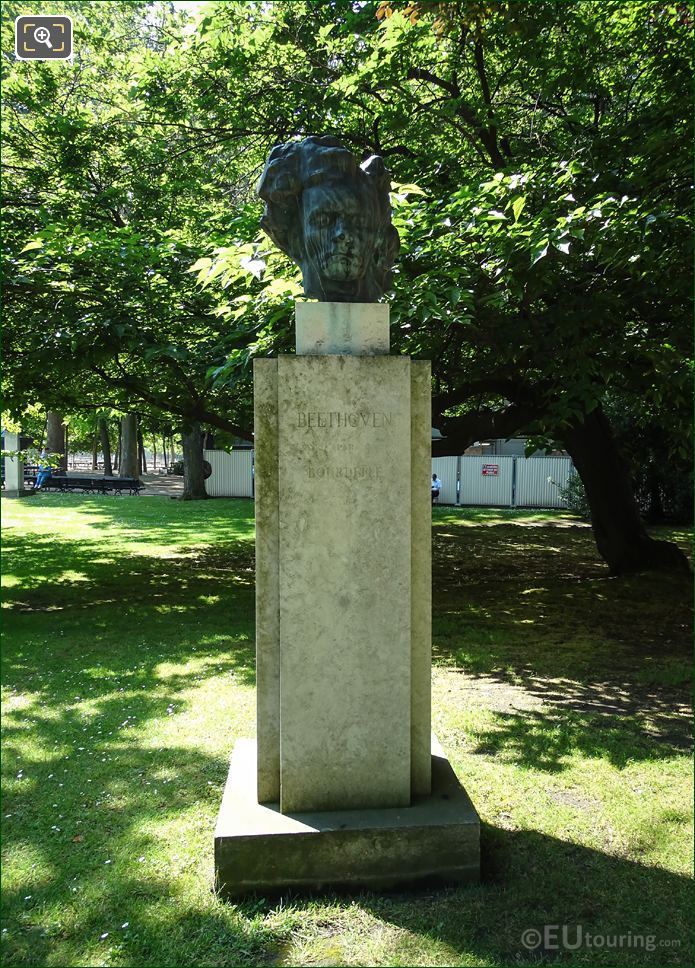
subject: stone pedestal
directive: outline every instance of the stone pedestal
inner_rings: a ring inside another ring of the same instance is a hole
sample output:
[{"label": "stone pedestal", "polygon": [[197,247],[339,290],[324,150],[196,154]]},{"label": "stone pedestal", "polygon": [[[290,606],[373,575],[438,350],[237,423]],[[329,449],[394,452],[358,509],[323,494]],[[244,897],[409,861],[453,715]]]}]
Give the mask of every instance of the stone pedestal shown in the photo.
[{"label": "stone pedestal", "polygon": [[[24,487],[24,462],[18,457],[8,457],[4,459],[5,469],[5,481],[4,496],[17,498],[23,496],[25,492]],[[7,451],[19,451],[20,447],[20,435],[12,433],[4,433],[4,449]]]},{"label": "stone pedestal", "polygon": [[410,806],[360,810],[281,812],[277,803],[260,804],[256,797],[256,750],[253,740],[240,740],[235,748],[215,833],[215,887],[219,894],[230,899],[255,891],[276,895],[286,889],[303,890],[327,888],[384,890],[402,885],[467,883],[480,879],[479,816],[438,745],[432,749],[432,790],[428,796],[414,796]]},{"label": "stone pedestal", "polygon": [[[256,766],[248,766],[248,751],[234,760],[216,835],[216,878],[221,890],[230,895],[254,888],[337,883],[390,884],[437,872],[446,877],[461,866],[468,879],[477,868],[478,818],[441,754],[432,759],[430,716],[431,538],[430,363],[389,356],[388,306],[377,304],[305,303],[297,305],[297,355],[254,361],[256,524],[256,587],[258,734]],[[465,862],[456,854],[457,821],[449,811],[446,823],[439,823],[438,800],[452,798],[463,811]],[[299,844],[315,858],[305,857],[305,877],[293,874]],[[371,843],[377,829],[384,851],[370,868]],[[441,794],[432,791],[432,763],[438,766]],[[258,857],[250,874],[245,843]],[[303,823],[311,828],[312,837],[296,839]],[[363,854],[357,867],[352,848]],[[341,872],[340,856],[349,869]]]}]

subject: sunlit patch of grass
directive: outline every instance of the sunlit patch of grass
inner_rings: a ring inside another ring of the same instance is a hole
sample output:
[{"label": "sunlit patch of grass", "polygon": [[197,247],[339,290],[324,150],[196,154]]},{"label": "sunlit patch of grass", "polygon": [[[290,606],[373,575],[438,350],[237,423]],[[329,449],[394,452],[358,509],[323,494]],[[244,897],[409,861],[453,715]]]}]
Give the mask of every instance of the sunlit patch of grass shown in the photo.
[{"label": "sunlit patch of grass", "polygon": [[499,508],[491,507],[444,507],[434,506],[432,510],[433,521],[437,526],[443,523],[466,527],[474,527],[504,525],[513,522],[519,526],[529,528],[553,526],[561,528],[567,526],[585,528],[589,528],[590,524],[584,519],[569,511],[550,509]]},{"label": "sunlit patch of grass", "polygon": [[212,893],[212,835],[234,741],[255,730],[253,507],[251,501],[176,502],[144,497],[121,501],[46,493],[29,502],[7,502],[4,683],[3,962],[13,965],[314,965],[318,964],[491,966],[540,963],[520,942],[523,930],[549,923],[580,923],[591,933],[638,931],[682,942],[667,951],[583,951],[567,963],[609,965],[689,964],[692,785],[689,751],[689,588],[679,577],[655,575],[611,580],[593,545],[590,530],[564,512],[434,509],[434,728],[483,818],[484,882],[468,888],[344,896],[250,898],[225,904]]}]

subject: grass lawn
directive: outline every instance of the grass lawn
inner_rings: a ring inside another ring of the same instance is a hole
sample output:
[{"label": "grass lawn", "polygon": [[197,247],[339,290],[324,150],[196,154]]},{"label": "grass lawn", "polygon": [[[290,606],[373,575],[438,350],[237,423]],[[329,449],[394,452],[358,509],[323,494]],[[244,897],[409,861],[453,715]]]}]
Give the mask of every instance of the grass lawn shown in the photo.
[{"label": "grass lawn", "polygon": [[[232,747],[238,737],[254,735],[253,505],[240,499],[187,503],[157,498],[122,499],[47,494],[16,502],[4,500],[4,634],[3,964],[49,966],[462,965],[691,965],[692,786],[689,681],[691,650],[688,578],[668,576],[609,578],[586,526],[564,513],[437,508],[434,512],[434,726],[483,820],[484,880],[478,887],[381,895],[256,898],[231,906],[212,894],[212,835]],[[523,946],[523,933],[546,925],[567,925],[569,947],[555,947],[552,935],[531,951]],[[686,533],[672,534],[687,548]]]}]

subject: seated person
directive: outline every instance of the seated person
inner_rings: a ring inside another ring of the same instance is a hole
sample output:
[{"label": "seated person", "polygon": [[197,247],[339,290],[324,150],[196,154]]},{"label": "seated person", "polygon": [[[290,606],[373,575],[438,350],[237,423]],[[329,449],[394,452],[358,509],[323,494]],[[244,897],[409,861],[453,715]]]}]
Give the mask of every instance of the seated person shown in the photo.
[{"label": "seated person", "polygon": [[38,471],[34,488],[36,490],[41,489],[42,485],[51,477],[52,471],[51,466],[43,463],[41,463],[41,458],[46,458],[47,454],[46,450],[42,450],[39,460]]},{"label": "seated person", "polygon": [[432,498],[432,502],[434,505],[436,499],[438,498],[442,487],[442,483],[435,472],[432,476],[431,488]]}]

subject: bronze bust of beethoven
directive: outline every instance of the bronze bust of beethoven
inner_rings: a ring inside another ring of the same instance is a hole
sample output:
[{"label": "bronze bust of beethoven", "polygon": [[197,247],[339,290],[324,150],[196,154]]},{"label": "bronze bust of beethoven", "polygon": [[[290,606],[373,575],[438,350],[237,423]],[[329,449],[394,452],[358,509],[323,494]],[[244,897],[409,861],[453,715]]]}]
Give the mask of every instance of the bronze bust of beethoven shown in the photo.
[{"label": "bronze bust of beethoven", "polygon": [[372,156],[360,166],[352,153],[333,137],[309,137],[303,140],[276,146],[271,152],[256,190],[266,204],[261,226],[277,246],[302,268],[304,295],[323,301],[352,302],[376,302],[390,283],[392,266],[398,251],[399,237],[391,222],[390,176],[380,156]]}]

